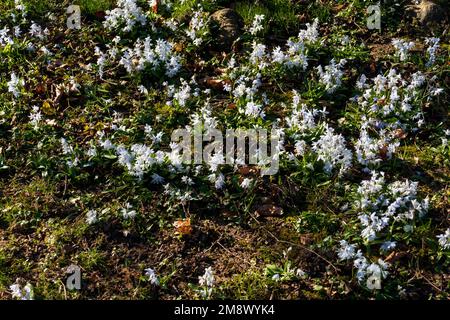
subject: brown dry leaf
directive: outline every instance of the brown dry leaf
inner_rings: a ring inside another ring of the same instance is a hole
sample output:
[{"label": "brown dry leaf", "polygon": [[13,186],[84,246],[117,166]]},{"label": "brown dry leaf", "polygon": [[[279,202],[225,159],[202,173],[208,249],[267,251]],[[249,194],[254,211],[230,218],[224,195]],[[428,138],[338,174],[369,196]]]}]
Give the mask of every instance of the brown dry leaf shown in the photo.
[{"label": "brown dry leaf", "polygon": [[398,252],[394,251],[384,260],[387,262],[391,263],[396,261],[407,255],[407,252]]},{"label": "brown dry leaf", "polygon": [[240,167],[238,171],[240,173],[238,174],[244,175],[244,176],[249,174],[251,171],[249,166],[242,166],[244,167]]},{"label": "brown dry leaf", "polygon": [[38,94],[42,94],[46,92],[46,88],[44,84],[41,83],[37,85],[35,89],[35,92]]},{"label": "brown dry leaf", "polygon": [[158,11],[159,0],[157,0],[153,2],[153,4],[152,9],[153,13],[157,13]]},{"label": "brown dry leaf", "polygon": [[315,239],[314,234],[310,233],[306,233],[308,234],[304,234],[300,235],[300,239],[299,239],[301,244],[304,245],[309,245],[313,243]]},{"label": "brown dry leaf", "polygon": [[53,103],[56,104],[60,101],[64,93],[63,86],[64,85],[56,85],[55,88],[55,92],[53,100]]},{"label": "brown dry leaf", "polygon": [[387,159],[388,146],[386,145],[384,145],[381,149],[380,147],[379,154],[382,157],[380,158]]},{"label": "brown dry leaf", "polygon": [[219,75],[220,75],[224,74],[227,70],[227,68],[224,68],[218,67],[214,69],[215,72]]},{"label": "brown dry leaf", "polygon": [[190,235],[192,232],[192,227],[190,218],[185,218],[187,219],[179,219],[174,222],[173,225],[175,229],[175,234],[188,235]]},{"label": "brown dry leaf", "polygon": [[228,104],[227,108],[232,110],[236,109],[237,106],[236,103],[231,103],[229,104]]},{"label": "brown dry leaf", "polygon": [[174,47],[173,47],[175,52],[180,52],[184,51],[184,47],[182,43],[175,43]]},{"label": "brown dry leaf", "polygon": [[339,4],[333,7],[333,11],[336,12],[338,12],[343,9],[346,5],[344,2],[343,4]]},{"label": "brown dry leaf", "polygon": [[224,85],[226,84],[230,85],[232,83],[228,80],[224,80],[210,77],[208,77],[204,79],[204,81],[206,84],[208,86],[216,90],[222,90],[224,89]]},{"label": "brown dry leaf", "polygon": [[403,140],[404,139],[407,137],[407,133],[400,128],[399,128],[394,131],[394,135],[395,137]]}]

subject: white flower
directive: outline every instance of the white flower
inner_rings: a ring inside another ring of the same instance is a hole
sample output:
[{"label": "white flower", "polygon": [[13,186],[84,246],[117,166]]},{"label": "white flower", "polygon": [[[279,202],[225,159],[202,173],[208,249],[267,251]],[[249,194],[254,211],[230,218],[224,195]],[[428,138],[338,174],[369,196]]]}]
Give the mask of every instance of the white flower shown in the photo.
[{"label": "white flower", "polygon": [[295,144],[295,153],[300,156],[304,155],[306,148],[306,142],[302,140],[298,140]]},{"label": "white flower", "polygon": [[13,44],[14,42],[12,38],[8,35],[9,31],[10,31],[9,28],[5,27],[2,29],[0,29],[0,45]]},{"label": "white flower", "polygon": [[95,210],[89,210],[86,215],[86,223],[90,225],[95,223],[96,221],[97,223],[97,211]]},{"label": "white flower", "polygon": [[342,173],[346,171],[351,167],[352,161],[352,152],[346,148],[345,144],[345,140],[343,136],[334,134],[334,130],[330,127],[326,126],[326,130],[319,140],[313,143],[312,148],[316,153],[318,155],[318,159],[324,161],[324,169],[326,173],[330,174],[333,168],[339,165],[339,173]]},{"label": "white flower", "polygon": [[439,38],[435,38],[431,37],[432,38],[427,38],[425,39],[425,43],[430,46],[427,49],[428,56],[428,60],[426,64],[427,67],[429,67],[433,65],[435,61],[436,57],[436,52],[439,48],[439,44],[440,40]]},{"label": "white flower", "polygon": [[252,35],[256,35],[256,34],[264,29],[262,25],[262,21],[265,19],[265,15],[261,15],[257,14],[258,15],[255,15],[252,25],[249,30]]},{"label": "white flower", "polygon": [[152,173],[151,179],[152,177],[151,183],[154,184],[163,184],[165,180],[163,177],[155,173],[153,175]]},{"label": "white flower", "polygon": [[394,241],[387,241],[383,243],[380,248],[383,251],[389,251],[393,250],[396,246],[396,242]]},{"label": "white flower", "polygon": [[450,249],[450,228],[449,228],[442,234],[437,236],[439,244],[444,250]]},{"label": "white flower", "polygon": [[404,40],[400,39],[394,39],[393,38],[392,43],[396,50],[397,50],[396,55],[400,57],[400,61],[404,61],[407,60],[408,56],[408,52],[410,51],[413,46],[414,48],[414,42],[408,42]]},{"label": "white flower", "polygon": [[32,25],[30,27],[29,34],[32,36],[36,37],[41,40],[45,39],[44,38],[44,32],[43,32],[41,27],[37,24],[32,21]]},{"label": "white flower", "polygon": [[212,267],[209,267],[205,269],[205,271],[204,275],[200,276],[199,279],[199,285],[203,287],[201,291],[200,289],[200,294],[205,298],[210,297],[212,293],[212,290],[214,286],[215,282],[215,278],[213,272]]},{"label": "white flower", "polygon": [[186,31],[186,33],[190,39],[191,39],[193,44],[196,46],[200,46],[203,42],[203,38],[206,34],[208,29],[207,28],[207,23],[206,19],[203,18],[204,13],[202,8],[200,6],[199,10],[195,11],[190,22],[189,27]]},{"label": "white flower", "polygon": [[146,87],[142,85],[139,85],[138,88],[138,90],[141,94],[148,95],[148,91]]},{"label": "white flower", "polygon": [[14,284],[10,286],[11,294],[13,298],[23,300],[33,300],[34,298],[34,293],[32,285],[28,283],[24,286],[23,290],[19,284]]},{"label": "white flower", "polygon": [[250,55],[250,62],[256,65],[259,61],[264,60],[262,59],[266,57],[266,51],[265,53],[266,47],[264,44],[253,42],[252,46],[253,50]]},{"label": "white flower", "polygon": [[63,154],[68,155],[73,153],[73,149],[67,142],[65,138],[61,138],[60,141],[62,146]]},{"label": "white flower", "polygon": [[40,111],[39,107],[35,106],[32,107],[32,111],[30,114],[29,119],[30,117],[30,122],[34,127],[36,130],[38,127],[39,123],[42,119],[42,115]]},{"label": "white flower", "polygon": [[336,89],[340,87],[342,82],[341,80],[344,74],[342,70],[343,66],[345,65],[346,61],[345,59],[341,59],[337,65],[334,59],[332,59],[329,65],[325,66],[325,71],[321,65],[318,66],[317,69],[319,77],[319,82],[325,85],[326,89],[328,93],[333,93]]},{"label": "white flower", "polygon": [[338,251],[338,255],[339,259],[344,260],[348,260],[354,258],[356,254],[356,246],[351,244],[348,244],[346,240],[341,240],[340,243],[340,248]]},{"label": "white flower", "polygon": [[245,189],[249,188],[252,182],[252,179],[248,178],[244,178],[240,185],[241,187]]},{"label": "white flower", "polygon": [[139,7],[137,5],[135,0],[118,0],[117,5],[118,7],[112,10],[107,10],[105,19],[104,26],[110,30],[118,28],[125,24],[121,30],[124,32],[130,32],[134,27],[139,22],[143,27],[147,21],[146,16],[143,10]]},{"label": "white flower", "polygon": [[215,183],[216,190],[217,189],[222,189],[225,184],[225,178],[223,174],[221,173],[220,172],[216,179],[214,183]]},{"label": "white flower", "polygon": [[14,285],[10,285],[10,290],[13,298],[18,298],[19,300],[22,296],[22,292],[21,288],[19,284],[12,284]]},{"label": "white flower", "polygon": [[318,39],[319,34],[318,33],[318,22],[320,21],[316,17],[312,24],[308,23],[306,24],[307,28],[306,30],[301,30],[299,33],[298,37],[301,42],[306,42],[315,43]]},{"label": "white flower", "polygon": [[288,58],[285,54],[281,49],[279,46],[275,48],[274,48],[272,52],[272,62],[274,63],[278,63],[283,64]]},{"label": "white flower", "polygon": [[149,277],[149,279],[150,283],[156,286],[160,285],[159,284],[159,280],[155,272],[152,268],[148,268],[143,271],[145,271],[145,275]]},{"label": "white flower", "polygon": [[137,214],[138,213],[134,210],[132,210],[132,208],[131,204],[127,203],[126,203],[125,207],[121,209],[122,214],[125,220],[126,219],[134,218]]},{"label": "white flower", "polygon": [[8,92],[10,92],[15,96],[13,97],[18,98],[20,95],[20,87],[23,86],[24,86],[24,80],[17,77],[15,73],[13,72],[11,75],[11,79],[8,83],[7,81],[8,88]]},{"label": "white flower", "polygon": [[246,103],[244,114],[251,117],[256,118],[260,115],[262,119],[264,117],[264,113],[262,111],[262,105],[257,104],[252,101]]},{"label": "white flower", "polygon": [[185,183],[186,185],[190,185],[189,186],[194,184],[193,180],[189,177],[187,176],[183,176],[181,179],[183,183]]}]

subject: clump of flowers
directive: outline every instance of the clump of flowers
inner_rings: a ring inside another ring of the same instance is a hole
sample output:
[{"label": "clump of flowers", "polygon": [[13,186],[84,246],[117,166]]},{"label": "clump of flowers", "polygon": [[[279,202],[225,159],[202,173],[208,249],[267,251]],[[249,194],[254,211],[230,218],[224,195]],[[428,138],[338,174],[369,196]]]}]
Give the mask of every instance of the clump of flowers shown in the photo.
[{"label": "clump of flowers", "polygon": [[30,119],[30,123],[33,125],[34,129],[37,129],[42,119],[42,113],[40,112],[40,108],[37,106],[33,106],[29,117]]},{"label": "clump of flowers", "polygon": [[111,10],[107,10],[105,19],[104,26],[110,30],[120,28],[124,32],[129,32],[133,29],[136,24],[141,24],[143,27],[147,22],[147,18],[143,10],[137,5],[136,0],[117,0],[117,8]]},{"label": "clump of flowers", "polygon": [[249,30],[252,35],[255,35],[264,29],[262,22],[264,21],[265,17],[265,15],[261,15],[257,14],[258,15],[255,15],[252,25]]},{"label": "clump of flowers", "polygon": [[378,132],[373,133],[373,130],[370,130],[371,126],[369,122],[364,121],[361,126],[360,135],[355,144],[355,154],[359,163],[366,166],[370,164],[377,164],[387,159],[391,159],[400,143],[397,138],[399,132],[386,132],[386,130],[382,129]]},{"label": "clump of flowers", "polygon": [[319,82],[325,86],[326,91],[330,94],[334,92],[341,86],[344,73],[342,69],[346,63],[346,59],[341,59],[338,64],[333,58],[328,65],[323,68],[320,64],[317,68],[318,73],[319,77]]},{"label": "clump of flowers", "polygon": [[27,283],[22,289],[21,285],[16,283],[10,286],[10,290],[11,292],[12,298],[22,300],[34,300],[34,293],[33,286],[29,283]]},{"label": "clump of flowers", "polygon": [[353,266],[357,271],[356,276],[358,281],[369,289],[381,289],[381,280],[386,278],[388,276],[388,272],[389,264],[382,260],[383,259],[378,259],[377,262],[372,262],[365,257],[360,249],[359,250],[355,244],[350,244],[345,240],[340,240],[340,247],[337,251],[339,259],[342,260],[353,260]]},{"label": "clump of flowers", "polygon": [[300,104],[300,96],[297,91],[293,91],[292,111],[291,115],[285,118],[285,120],[288,127],[296,132],[305,132],[313,129],[317,127],[316,118],[320,115],[325,115],[327,111],[310,108],[305,104]]},{"label": "clump of flowers", "polygon": [[445,250],[446,250],[450,249],[450,228],[449,228],[445,231],[446,232],[437,236],[439,245]]},{"label": "clump of flowers", "polygon": [[134,48],[125,48],[119,62],[126,69],[128,73],[141,72],[148,67],[156,74],[159,70],[163,70],[166,76],[171,77],[175,76],[181,68],[181,57],[173,52],[173,44],[165,39],[157,39],[154,44],[151,37],[147,37],[145,40],[138,39],[134,45]]},{"label": "clump of flowers", "polygon": [[358,212],[358,218],[362,227],[361,236],[365,241],[370,242],[380,238],[390,238],[402,225],[405,232],[411,232],[417,219],[421,218],[427,213],[429,205],[429,199],[419,200],[417,197],[417,189],[418,183],[409,181],[396,181],[390,184],[385,183],[384,173],[372,172],[372,176],[370,180],[364,180],[358,188],[356,195],[357,199],[354,205],[354,209]]},{"label": "clump of flowers", "polygon": [[436,52],[439,48],[439,44],[440,40],[439,38],[431,37],[432,38],[427,38],[426,37],[425,42],[428,46],[427,51],[428,56],[428,60],[426,64],[427,67],[431,67],[435,62],[436,58]]},{"label": "clump of flowers", "polygon": [[[396,247],[399,240],[403,238],[403,234],[413,232],[416,222],[427,214],[429,203],[428,198],[420,200],[417,195],[418,183],[407,180],[403,181],[395,181],[391,183],[386,183],[384,173],[372,171],[370,179],[362,181],[353,196],[355,199],[352,210],[357,216],[356,225],[360,228],[360,233],[356,238],[361,237],[366,248],[370,247],[370,255],[378,258],[377,263],[370,263],[368,257],[364,255],[361,249],[357,249],[358,244],[350,244],[345,240],[340,240],[340,247],[337,251],[340,260],[353,260],[353,264],[357,270],[357,277],[359,281],[366,279],[368,289],[380,289],[380,281],[387,277],[388,264],[378,257],[391,251]],[[374,253],[374,248],[378,248],[379,254]]]},{"label": "clump of flowers", "polygon": [[199,278],[199,285],[201,288],[199,291],[200,295],[205,299],[207,299],[211,297],[215,283],[215,278],[213,272],[212,267],[209,267],[205,269],[205,273],[201,276]]},{"label": "clump of flowers", "polygon": [[12,73],[11,74],[11,79],[8,83],[7,81],[8,91],[12,93],[15,98],[18,98],[20,95],[20,91],[21,87],[23,87],[25,83],[23,79],[20,79],[14,72]]},{"label": "clump of flowers", "polygon": [[396,54],[400,59],[400,61],[404,61],[408,59],[408,54],[410,50],[414,47],[414,42],[409,42],[405,40],[399,39],[392,39],[392,44],[396,50]]},{"label": "clump of flowers", "polygon": [[200,6],[194,13],[192,18],[189,24],[189,28],[186,31],[187,36],[189,37],[193,45],[197,47],[201,45],[209,32],[207,15]]},{"label": "clump of flowers", "polygon": [[160,283],[155,271],[151,268],[148,268],[143,271],[145,271],[145,275],[149,277],[148,278],[151,284],[157,286],[160,284]]},{"label": "clump of flowers", "polygon": [[351,166],[352,162],[352,152],[346,148],[345,139],[341,134],[335,134],[334,129],[326,125],[325,128],[325,133],[317,141],[313,142],[312,146],[312,150],[318,155],[319,160],[323,161],[324,165],[324,171],[329,174],[331,173],[334,168],[339,167],[339,173],[341,174],[348,170]]},{"label": "clump of flowers", "polygon": [[[425,76],[419,71],[411,75],[409,80],[404,78],[398,73],[396,69],[391,69],[386,76],[382,75],[378,75],[371,80],[372,85],[363,74],[358,81],[356,86],[362,93],[354,98],[362,112],[362,120],[367,123],[367,127],[378,132],[383,129],[389,132],[400,131],[407,132],[409,129],[415,131],[424,124],[424,118],[419,97],[425,92],[422,88],[426,81]],[[427,88],[431,95],[433,88]]]}]

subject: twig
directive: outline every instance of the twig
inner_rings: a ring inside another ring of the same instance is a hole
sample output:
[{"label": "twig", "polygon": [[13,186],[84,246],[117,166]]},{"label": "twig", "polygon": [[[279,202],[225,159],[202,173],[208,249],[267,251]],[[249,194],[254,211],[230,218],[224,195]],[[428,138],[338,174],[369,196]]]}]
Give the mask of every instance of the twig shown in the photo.
[{"label": "twig", "polygon": [[324,261],[333,268],[336,272],[340,272],[340,269],[338,268],[332,263],[327,259],[315,251],[304,246],[290,241],[282,240],[281,240],[277,237],[270,231],[263,227],[259,221],[254,217],[251,214],[251,216],[260,226],[260,228],[267,232],[270,236],[272,236],[277,242],[284,243],[301,248],[302,249],[315,255]]}]

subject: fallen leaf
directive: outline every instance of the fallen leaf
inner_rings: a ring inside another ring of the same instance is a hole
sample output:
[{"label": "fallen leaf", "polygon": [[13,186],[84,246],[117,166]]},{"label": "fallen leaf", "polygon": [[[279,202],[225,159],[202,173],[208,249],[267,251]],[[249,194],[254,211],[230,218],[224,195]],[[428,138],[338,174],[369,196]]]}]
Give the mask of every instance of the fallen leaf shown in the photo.
[{"label": "fallen leaf", "polygon": [[158,11],[159,0],[154,0],[150,1],[152,3],[153,1],[152,10],[155,13],[159,12]]},{"label": "fallen leaf", "polygon": [[185,218],[187,219],[182,219],[176,220],[173,224],[173,225],[175,229],[175,234],[188,235],[190,235],[192,232],[192,228],[190,218]]}]

